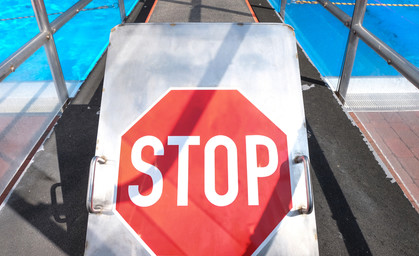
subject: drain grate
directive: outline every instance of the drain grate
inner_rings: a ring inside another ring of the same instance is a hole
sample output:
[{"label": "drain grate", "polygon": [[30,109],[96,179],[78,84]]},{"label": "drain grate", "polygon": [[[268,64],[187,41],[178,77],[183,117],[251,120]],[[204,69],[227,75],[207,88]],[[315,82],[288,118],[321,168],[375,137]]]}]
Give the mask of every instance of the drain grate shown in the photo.
[{"label": "drain grate", "polygon": [[345,102],[345,107],[353,111],[412,111],[419,110],[419,93],[352,93],[347,95]]}]

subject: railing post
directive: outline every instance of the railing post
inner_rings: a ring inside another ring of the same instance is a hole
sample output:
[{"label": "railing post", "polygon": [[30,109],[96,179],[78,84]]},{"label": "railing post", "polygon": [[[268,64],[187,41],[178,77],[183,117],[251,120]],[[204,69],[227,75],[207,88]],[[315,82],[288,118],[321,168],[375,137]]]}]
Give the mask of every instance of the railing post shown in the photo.
[{"label": "railing post", "polygon": [[124,23],[125,21],[126,16],[124,4],[124,0],[118,0],[119,7],[121,19],[121,23]]},{"label": "railing post", "polygon": [[46,11],[45,5],[43,0],[31,0],[38,26],[41,32],[47,32],[47,42],[44,44],[50,68],[54,82],[58,97],[61,103],[64,104],[68,98],[68,94],[61,66],[59,60],[57,51],[52,32]]},{"label": "railing post", "polygon": [[367,0],[356,0],[355,6],[350,29],[349,38],[347,44],[345,55],[344,62],[338,86],[337,91],[338,96],[343,103],[345,100],[354,63],[358,44],[359,38],[356,33],[355,28],[362,25],[363,20],[366,9]]},{"label": "railing post", "polygon": [[284,22],[285,22],[285,11],[287,0],[281,0],[280,12],[280,16],[281,16]]}]

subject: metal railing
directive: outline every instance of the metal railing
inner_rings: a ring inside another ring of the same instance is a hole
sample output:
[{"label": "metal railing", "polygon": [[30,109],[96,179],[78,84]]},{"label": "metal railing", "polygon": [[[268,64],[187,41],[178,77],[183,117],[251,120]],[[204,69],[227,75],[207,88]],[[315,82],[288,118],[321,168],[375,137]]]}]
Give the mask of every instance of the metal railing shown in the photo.
[{"label": "metal railing", "polygon": [[[93,0],[80,0],[70,8],[59,16],[51,23],[49,21],[44,2],[44,0],[31,0],[32,5],[40,32],[0,64],[0,82],[13,72],[26,60],[44,45],[46,52],[48,61],[56,91],[61,104],[64,105],[68,98],[68,93],[65,82],[54,39],[53,34],[57,32],[60,28],[70,20],[88,4]],[[118,0],[122,24],[126,17],[125,15],[124,0]]]},{"label": "metal railing", "polygon": [[[350,34],[347,43],[342,71],[340,75],[339,83],[336,91],[339,98],[344,102],[347,92],[356,54],[359,39],[363,40],[367,45],[377,53],[391,65],[416,87],[419,88],[419,69],[395,51],[363,26],[363,20],[366,10],[367,0],[356,0],[353,16],[351,17],[328,0],[317,0],[322,6],[342,22],[347,27],[350,29]],[[284,21],[285,19],[285,12],[286,0],[281,0],[280,14]]]}]

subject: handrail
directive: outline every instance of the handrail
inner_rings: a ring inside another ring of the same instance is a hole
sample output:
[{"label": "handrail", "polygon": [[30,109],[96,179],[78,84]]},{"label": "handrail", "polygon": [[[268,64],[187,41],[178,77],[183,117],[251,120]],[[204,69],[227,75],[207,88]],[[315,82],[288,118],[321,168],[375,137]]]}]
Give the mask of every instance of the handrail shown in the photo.
[{"label": "handrail", "polygon": [[346,27],[350,27],[352,19],[352,18],[338,7],[328,0],[317,0],[317,2],[321,3],[321,5],[331,13],[343,23]]},{"label": "handrail", "polygon": [[93,0],[80,0],[71,7],[66,11],[55,19],[55,20],[51,22],[51,28],[53,32],[54,33],[59,30],[62,26],[70,20],[78,13],[87,5]]},{"label": "handrail", "polygon": [[303,162],[304,166],[305,185],[306,193],[306,205],[305,209],[304,207],[300,209],[300,212],[304,214],[309,214],[312,212],[314,203],[313,201],[313,197],[311,181],[310,170],[310,163],[309,159],[306,155],[302,155],[294,158],[294,163],[299,163]]},{"label": "handrail", "polygon": [[415,86],[419,89],[419,69],[399,54],[373,34],[362,26],[363,20],[366,10],[367,0],[356,0],[354,11],[350,28],[351,32],[348,39],[347,47],[345,53],[345,58],[337,90],[337,94],[344,104],[349,84],[349,82],[353,67],[358,43],[358,38],[362,39],[367,45],[377,53],[398,71]]},{"label": "handrail", "polygon": [[124,4],[124,0],[118,0],[118,1],[120,12],[121,23],[124,23],[125,22],[126,16]]},{"label": "handrail", "polygon": [[49,65],[58,97],[61,103],[64,104],[68,98],[68,94],[64,78],[57,51],[53,36],[52,37],[53,32],[50,25],[47,14],[45,5],[43,0],[31,0],[33,6],[36,19],[38,24],[39,30],[43,32],[47,32],[47,40],[44,45]]},{"label": "handrail", "polygon": [[44,45],[47,40],[47,35],[48,33],[44,31],[44,32],[39,33],[24,45],[21,47],[14,53],[1,63],[0,64],[0,82],[6,78],[9,74],[15,71],[17,67],[21,64],[30,56],[34,53],[43,45]]},{"label": "handrail", "polygon": [[372,33],[362,26],[355,26],[354,30],[358,36],[360,38],[368,45],[376,51],[382,58],[386,60],[388,64],[393,66],[407,79],[419,89],[419,68],[418,68],[395,51]]},{"label": "handrail", "polygon": [[[0,64],[0,81],[4,80],[10,73],[15,71],[22,63],[42,46],[47,40],[47,32],[42,31],[11,55],[5,60]],[[54,33],[60,28],[77,13],[77,8],[72,7],[79,6],[80,2],[87,2],[83,7],[88,4],[92,0],[81,0],[68,10],[54,20],[51,24],[51,28],[53,33]],[[69,11],[71,11],[73,15],[70,18]]]},{"label": "handrail", "polygon": [[94,186],[94,184],[96,169],[97,164],[104,164],[106,163],[106,159],[102,157],[98,156],[94,156],[91,161],[89,171],[88,190],[86,198],[86,206],[89,213],[99,213],[102,211],[103,207],[104,206],[98,205],[95,207],[93,204]]},{"label": "handrail", "polygon": [[[419,69],[372,33],[362,26],[363,18],[366,10],[367,0],[356,0],[354,12],[351,17],[328,0],[317,0],[321,5],[343,23],[347,27],[352,30],[348,39],[347,47],[345,53],[345,58],[339,83],[337,90],[339,98],[344,102],[346,95],[353,66],[359,38],[365,42],[368,46],[376,52],[399,72],[416,87],[419,88]],[[281,0],[281,5],[280,14],[285,21],[285,4],[286,0]]]},{"label": "handrail", "polygon": [[68,97],[68,93],[66,87],[53,36],[54,33],[79,12],[79,10],[87,5],[92,0],[81,0],[75,4],[51,23],[48,20],[45,5],[43,0],[31,0],[35,15],[40,31],[39,33],[0,64],[0,82],[13,72],[25,61],[38,50],[41,46],[45,46],[48,61],[58,97],[62,105],[63,103],[64,105]]},{"label": "handrail", "polygon": [[[45,45],[49,65],[56,89],[56,91],[61,103],[64,104],[68,98],[68,94],[57,53],[53,35],[55,33],[78,13],[93,0],[80,0],[50,23],[48,19],[45,7],[44,0],[31,0],[40,32],[6,59],[0,63],[0,82],[13,72],[25,61],[39,49]],[[125,22],[125,13],[124,0],[118,0],[121,18],[121,22]]]}]

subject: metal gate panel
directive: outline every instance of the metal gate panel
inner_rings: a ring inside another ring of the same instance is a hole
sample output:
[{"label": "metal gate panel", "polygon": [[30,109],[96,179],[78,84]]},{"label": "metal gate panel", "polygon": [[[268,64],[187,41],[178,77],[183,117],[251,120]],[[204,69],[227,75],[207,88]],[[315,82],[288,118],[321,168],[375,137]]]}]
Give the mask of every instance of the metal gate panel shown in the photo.
[{"label": "metal gate panel", "polygon": [[87,206],[93,213],[89,214],[85,255],[105,255],[126,254],[141,255],[154,254],[153,250],[128,224],[116,210],[115,205],[117,201],[118,173],[120,169],[121,138],[134,123],[172,90],[237,90],[286,135],[292,203],[292,208],[257,249],[253,254],[268,255],[318,255],[318,250],[314,210],[307,209],[312,202],[311,187],[309,173],[307,135],[303,105],[295,37],[292,27],[282,24],[230,24],[183,23],[179,24],[127,24],[118,26],[112,30],[108,52],[101,107],[96,154],[91,166]]}]

